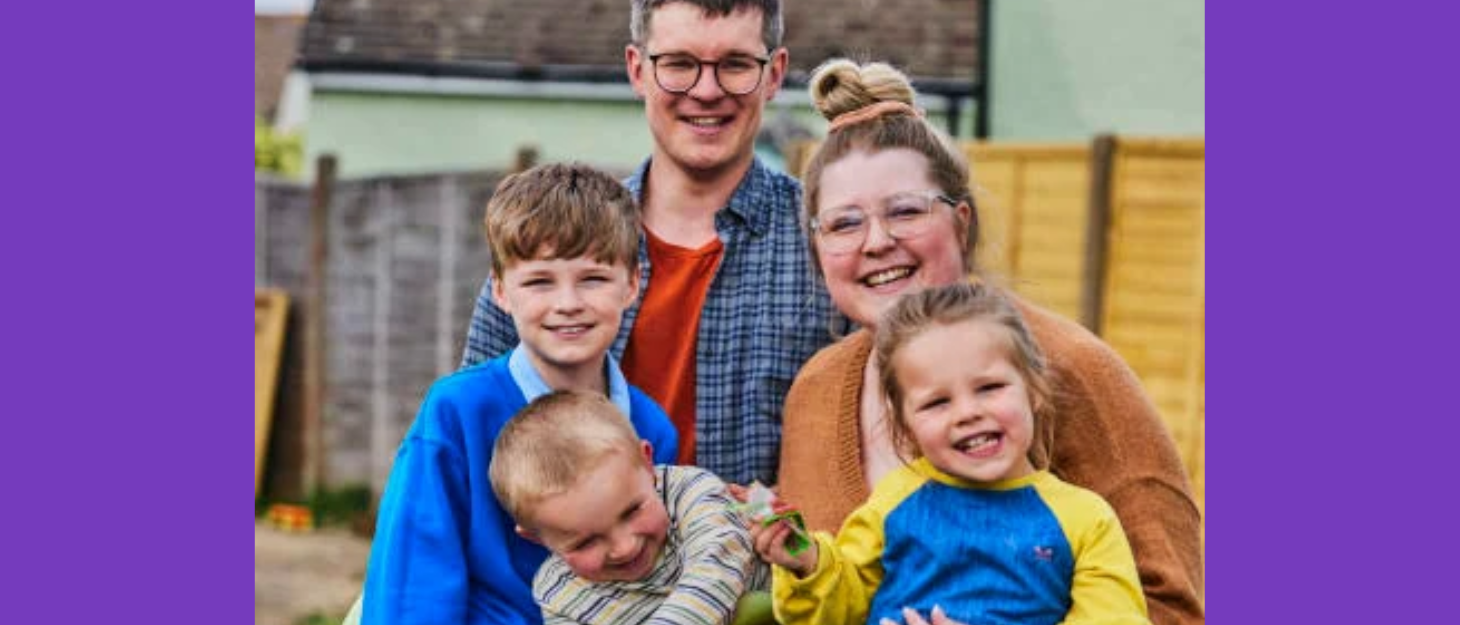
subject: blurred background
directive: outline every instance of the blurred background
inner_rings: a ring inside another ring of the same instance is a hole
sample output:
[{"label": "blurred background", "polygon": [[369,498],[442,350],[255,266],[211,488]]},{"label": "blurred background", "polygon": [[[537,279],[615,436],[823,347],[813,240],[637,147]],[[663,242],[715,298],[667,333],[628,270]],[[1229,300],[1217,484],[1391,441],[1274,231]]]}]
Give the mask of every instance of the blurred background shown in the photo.
[{"label": "blurred background", "polygon": [[[629,0],[256,0],[256,623],[336,623],[358,591],[377,498],[397,446],[431,380],[456,368],[476,294],[488,271],[479,224],[490,191],[504,174],[541,162],[576,159],[625,175],[648,155],[652,145],[641,107],[624,76],[623,47],[628,37]],[[1205,5],[1198,0],[784,0],[785,40],[792,63],[786,86],[768,107],[756,150],[766,163],[794,174],[826,129],[804,90],[810,70],[830,56],[889,61],[912,76],[929,117],[956,139],[969,156],[985,231],[980,260],[1028,297],[1081,322],[1111,343],[1134,368],[1175,436],[1200,501],[1204,501],[1204,245]]]}]

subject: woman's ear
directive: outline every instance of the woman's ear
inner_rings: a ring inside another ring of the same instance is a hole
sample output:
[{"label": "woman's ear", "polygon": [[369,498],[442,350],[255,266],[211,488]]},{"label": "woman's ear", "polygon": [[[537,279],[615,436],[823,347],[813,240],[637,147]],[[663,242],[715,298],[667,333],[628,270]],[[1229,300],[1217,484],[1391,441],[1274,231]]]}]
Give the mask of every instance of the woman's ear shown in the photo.
[{"label": "woman's ear", "polygon": [[957,231],[960,247],[967,251],[969,244],[969,238],[973,233],[970,232],[970,227],[972,223],[973,213],[973,208],[969,200],[965,200],[960,201],[954,213],[958,227]]}]

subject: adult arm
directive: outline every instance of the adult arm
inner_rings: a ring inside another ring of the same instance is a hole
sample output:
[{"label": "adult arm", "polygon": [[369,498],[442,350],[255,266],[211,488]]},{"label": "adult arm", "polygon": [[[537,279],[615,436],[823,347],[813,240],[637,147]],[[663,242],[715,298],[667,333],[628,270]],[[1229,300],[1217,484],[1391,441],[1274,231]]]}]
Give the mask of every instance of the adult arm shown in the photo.
[{"label": "adult arm", "polygon": [[465,368],[507,353],[518,344],[518,337],[510,316],[498,307],[492,297],[492,278],[488,277],[484,282],[478,295],[468,329],[462,357],[461,368]]}]

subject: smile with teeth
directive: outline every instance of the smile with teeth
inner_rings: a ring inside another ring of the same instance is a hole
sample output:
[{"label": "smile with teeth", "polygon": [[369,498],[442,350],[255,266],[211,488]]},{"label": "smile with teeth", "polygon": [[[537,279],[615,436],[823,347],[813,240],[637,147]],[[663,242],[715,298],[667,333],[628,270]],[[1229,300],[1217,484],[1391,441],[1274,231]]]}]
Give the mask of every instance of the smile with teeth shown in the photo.
[{"label": "smile with teeth", "polygon": [[728,118],[724,117],[686,117],[685,120],[692,125],[702,127],[710,127],[719,126],[727,123]]},{"label": "smile with teeth", "polygon": [[586,324],[577,324],[575,325],[549,326],[549,330],[556,334],[572,337],[581,335],[589,330],[593,326]]},{"label": "smile with teeth", "polygon": [[954,448],[963,453],[977,454],[988,450],[1002,439],[1002,435],[996,432],[986,432],[981,434],[977,434],[960,440],[955,443]]},{"label": "smile with teeth", "polygon": [[904,266],[891,268],[873,273],[863,278],[863,282],[868,286],[875,287],[907,277],[913,273],[913,268]]}]

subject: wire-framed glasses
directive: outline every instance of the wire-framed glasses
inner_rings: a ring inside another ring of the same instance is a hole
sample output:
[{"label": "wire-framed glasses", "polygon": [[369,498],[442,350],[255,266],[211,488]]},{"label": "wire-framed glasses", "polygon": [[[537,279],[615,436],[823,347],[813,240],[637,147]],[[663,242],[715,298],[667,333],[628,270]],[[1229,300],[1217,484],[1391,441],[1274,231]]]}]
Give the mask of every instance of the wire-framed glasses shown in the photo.
[{"label": "wire-framed glasses", "polygon": [[893,194],[883,199],[875,212],[870,213],[861,207],[849,206],[829,208],[809,220],[809,226],[816,237],[820,248],[827,253],[836,255],[849,253],[861,248],[866,241],[872,219],[877,219],[886,235],[899,240],[917,237],[926,232],[934,221],[931,217],[936,202],[942,202],[955,208],[959,201],[938,190],[926,190]]},{"label": "wire-framed glasses", "polygon": [[659,53],[646,56],[652,64],[656,83],[665,91],[676,94],[688,93],[699,81],[704,66],[710,66],[720,88],[728,94],[737,96],[749,94],[757,89],[762,79],[763,69],[770,59],[743,54],[733,54],[714,61],[705,61],[684,53]]}]

